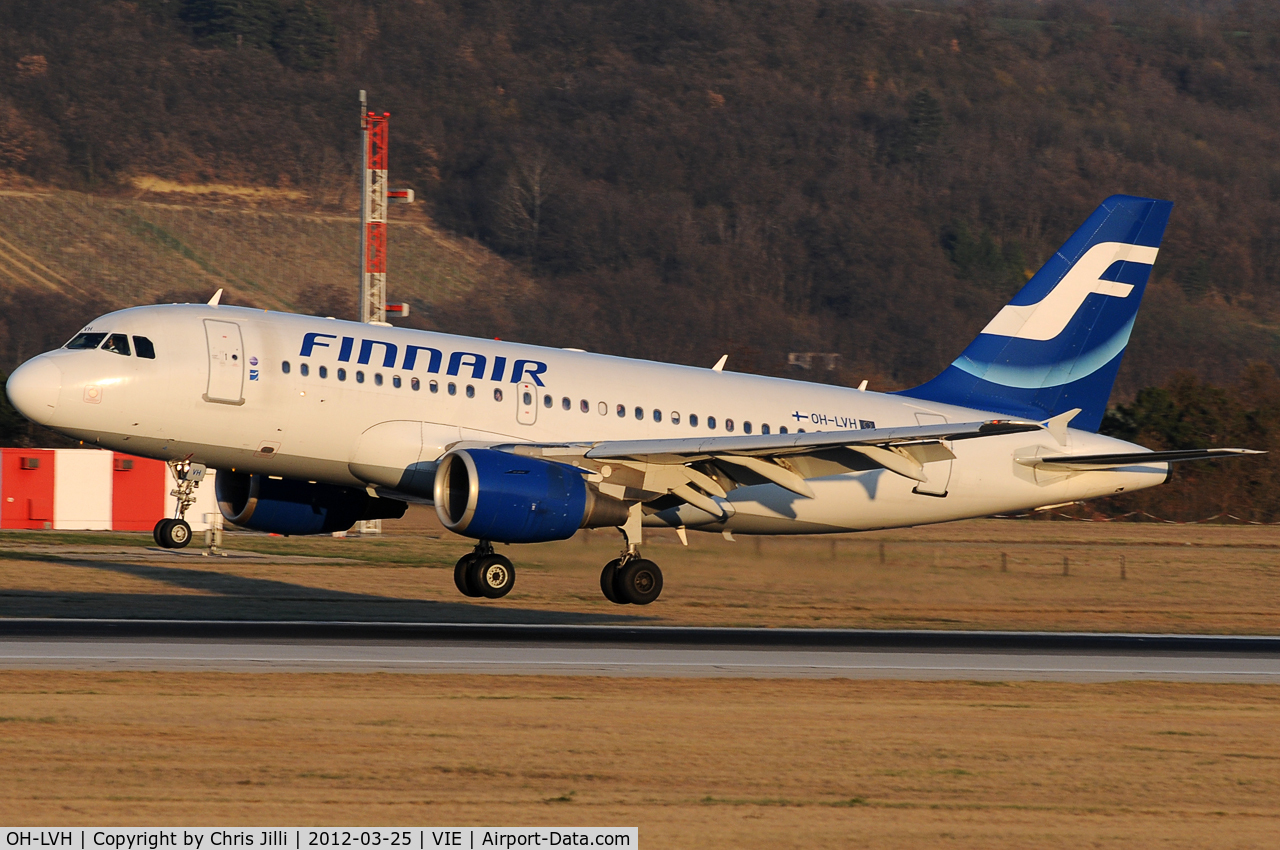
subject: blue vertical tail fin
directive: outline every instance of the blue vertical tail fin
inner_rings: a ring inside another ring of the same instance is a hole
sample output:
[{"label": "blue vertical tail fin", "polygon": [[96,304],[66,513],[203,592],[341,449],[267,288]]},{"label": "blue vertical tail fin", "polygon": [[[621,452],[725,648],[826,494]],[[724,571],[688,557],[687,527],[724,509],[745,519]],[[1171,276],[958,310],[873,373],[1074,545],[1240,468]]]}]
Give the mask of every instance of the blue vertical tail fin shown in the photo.
[{"label": "blue vertical tail fin", "polygon": [[909,397],[1041,420],[1080,407],[1071,427],[1096,431],[1100,425],[1172,207],[1172,202],[1120,195],[1109,197],[994,318],[956,360],[932,381],[899,393]]}]

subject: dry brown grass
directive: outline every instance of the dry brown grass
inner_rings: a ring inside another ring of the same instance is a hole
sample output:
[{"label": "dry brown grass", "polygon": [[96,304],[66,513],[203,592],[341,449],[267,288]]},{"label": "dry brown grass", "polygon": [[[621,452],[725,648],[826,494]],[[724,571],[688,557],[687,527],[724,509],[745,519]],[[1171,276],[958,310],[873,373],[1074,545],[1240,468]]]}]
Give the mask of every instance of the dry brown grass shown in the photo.
[{"label": "dry brown grass", "polygon": [[[306,313],[354,305],[353,270],[359,235],[359,217],[309,210],[294,191],[223,185],[184,185],[152,179],[138,185],[164,204],[121,196],[105,197],[62,191],[0,193],[0,284],[11,289],[60,292],[76,297],[94,296],[119,307],[156,302],[164,296],[199,294],[225,288],[224,301]],[[395,213],[388,257],[393,297],[422,305],[446,303],[490,280],[509,285],[519,277],[512,267],[474,242],[442,232],[420,209],[408,208]]]},{"label": "dry brown grass", "polygon": [[[644,552],[663,566],[667,585],[659,602],[642,609],[606,603],[598,589],[599,568],[616,550],[619,536],[611,530],[581,534],[569,542],[502,548],[518,563],[516,589],[502,601],[466,601],[452,585],[452,564],[471,544],[442,532],[424,508],[399,523],[388,523],[386,539],[282,539],[259,536],[230,536],[230,549],[267,553],[262,559],[215,559],[144,551],[147,537],[0,533],[0,616],[44,616],[459,620],[637,621],[670,624],[898,628],[1025,629],[1184,632],[1275,633],[1280,627],[1280,528],[985,521],[831,538],[740,538],[733,544],[715,535],[691,535],[687,550],[670,533],[651,536]],[[1127,578],[1119,577],[1122,556]]]},{"label": "dry brown grass", "polygon": [[11,671],[0,674],[0,822],[11,824],[502,824],[640,825],[644,847],[920,847],[1134,846],[1271,847],[1280,831],[1280,693],[1277,687],[1141,683],[1108,685],[931,683],[859,681],[647,680],[328,674],[128,674]]}]

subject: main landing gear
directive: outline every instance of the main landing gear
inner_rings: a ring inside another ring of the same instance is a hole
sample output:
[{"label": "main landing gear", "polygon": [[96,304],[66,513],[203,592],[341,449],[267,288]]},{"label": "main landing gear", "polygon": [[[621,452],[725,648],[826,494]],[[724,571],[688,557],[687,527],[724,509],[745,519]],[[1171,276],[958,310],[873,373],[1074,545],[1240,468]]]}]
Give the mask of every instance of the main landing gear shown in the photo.
[{"label": "main landing gear", "polygon": [[622,557],[610,561],[603,569],[600,580],[602,592],[608,600],[617,604],[628,604],[647,605],[656,600],[662,591],[663,577],[660,569],[656,563],[640,557],[638,551],[625,553]]},{"label": "main landing gear", "polygon": [[[639,545],[642,515],[638,504],[633,507],[630,518],[626,525],[620,527],[624,538],[624,549],[620,556],[609,562],[601,573],[600,585],[605,598],[617,604],[647,605],[655,601],[663,590],[663,574],[655,563],[640,556]],[[476,544],[475,549],[458,560],[454,572],[455,586],[466,597],[498,599],[508,594],[515,584],[515,569],[509,559],[494,552],[492,542],[482,540]]]},{"label": "main landing gear", "polygon": [[641,525],[642,514],[638,504],[632,506],[628,523],[619,527],[624,539],[624,548],[620,556],[606,564],[601,573],[600,586],[605,597],[616,604],[646,605],[655,601],[661,593],[663,586],[663,575],[657,564],[640,556],[639,547],[642,532]]},{"label": "main landing gear", "polygon": [[204,464],[194,464],[189,460],[171,461],[167,463],[176,483],[176,488],[169,493],[176,498],[176,517],[159,520],[153,530],[153,537],[156,543],[163,548],[181,549],[187,546],[192,538],[192,529],[185,519],[185,513],[195,502],[195,489],[203,478],[206,470]]},{"label": "main landing gear", "polygon": [[492,545],[489,541],[479,541],[473,552],[465,555],[456,563],[454,574],[455,584],[460,592],[469,597],[501,598],[509,593],[515,582],[515,570],[510,560],[501,555],[494,553]]}]

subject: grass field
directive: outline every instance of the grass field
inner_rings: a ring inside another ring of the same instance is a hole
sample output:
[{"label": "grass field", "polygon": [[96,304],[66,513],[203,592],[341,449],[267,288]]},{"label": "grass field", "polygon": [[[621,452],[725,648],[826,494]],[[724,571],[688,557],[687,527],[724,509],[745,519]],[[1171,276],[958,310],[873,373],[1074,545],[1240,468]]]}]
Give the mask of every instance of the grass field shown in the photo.
[{"label": "grass field", "polygon": [[642,847],[1274,847],[1280,829],[1280,687],[1146,683],[1096,685],[714,680],[660,680],[328,674],[117,674],[11,671],[0,673],[0,820],[8,825],[119,824],[639,825]]},{"label": "grass field", "polygon": [[613,606],[598,591],[599,568],[617,551],[619,535],[611,530],[582,533],[568,542],[503,548],[518,565],[517,587],[503,600],[466,600],[453,587],[452,565],[470,544],[441,531],[429,509],[414,509],[403,522],[387,522],[384,539],[274,538],[258,535],[230,535],[231,558],[203,558],[194,549],[175,554],[154,549],[147,535],[0,532],[0,616],[160,617],[454,621],[613,622],[753,626],[1086,630],[1173,632],[1274,633],[1280,630],[1280,527],[1188,526],[985,520],[872,534],[811,538],[737,538],[692,534],[687,550],[670,534],[650,535],[644,552],[663,567],[667,584],[659,602],[643,608]]},{"label": "grass field", "polygon": [[[1271,847],[1280,833],[1280,686],[1155,683],[1099,684],[426,676],[399,674],[107,673],[0,670],[0,824],[188,824],[639,825],[644,847]],[[748,625],[1080,629],[1275,633],[1280,616],[1280,529],[989,521],[825,539],[691,537],[689,548],[656,534],[645,551],[666,567],[667,589],[648,609],[616,608],[598,595],[597,569],[616,547],[616,535],[596,531],[562,543],[512,548],[521,572],[514,593],[497,603],[464,601],[452,587],[452,563],[468,544],[442,535],[428,513],[415,510],[380,539],[229,537],[229,558],[156,551],[143,534],[0,533],[0,616],[47,616],[635,622]]]},{"label": "grass field", "polygon": [[[358,216],[290,210],[288,204],[255,205],[240,198],[173,193],[147,196],[164,202],[127,197],[103,197],[63,191],[0,191],[0,286],[58,293],[74,298],[92,295],[121,306],[152,303],[168,292],[212,294],[218,287],[228,290],[224,303],[250,302],[263,307],[308,313],[329,308],[334,298],[345,296],[354,310],[359,230]],[[393,299],[408,299],[420,308],[472,290],[480,282],[510,274],[507,265],[473,242],[443,233],[418,210],[400,210],[393,219],[388,258]]]}]

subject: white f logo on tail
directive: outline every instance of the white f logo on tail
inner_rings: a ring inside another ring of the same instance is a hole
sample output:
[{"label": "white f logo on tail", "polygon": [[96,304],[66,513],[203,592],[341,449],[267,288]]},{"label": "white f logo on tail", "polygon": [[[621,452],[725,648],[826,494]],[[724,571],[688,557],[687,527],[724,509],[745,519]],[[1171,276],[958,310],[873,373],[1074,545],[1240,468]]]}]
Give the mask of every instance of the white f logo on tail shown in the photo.
[{"label": "white f logo on tail", "polygon": [[1158,248],[1107,241],[1093,246],[1070,268],[1059,283],[1038,303],[1020,306],[1006,305],[984,329],[981,333],[1029,340],[1046,341],[1061,335],[1088,295],[1095,293],[1120,298],[1126,298],[1133,289],[1133,285],[1099,279],[1101,275],[1117,261],[1122,261],[1152,265],[1157,257]]}]

